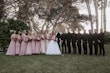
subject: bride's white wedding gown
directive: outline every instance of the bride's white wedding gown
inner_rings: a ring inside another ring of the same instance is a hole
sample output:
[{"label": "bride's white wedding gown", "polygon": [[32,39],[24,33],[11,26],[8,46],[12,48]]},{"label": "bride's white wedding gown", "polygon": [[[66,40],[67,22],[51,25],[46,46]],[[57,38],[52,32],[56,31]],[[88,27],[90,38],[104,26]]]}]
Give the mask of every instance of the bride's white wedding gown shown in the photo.
[{"label": "bride's white wedding gown", "polygon": [[60,55],[61,53],[60,49],[58,45],[57,41],[55,41],[55,37],[56,38],[54,35],[48,44],[46,54],[49,55]]}]

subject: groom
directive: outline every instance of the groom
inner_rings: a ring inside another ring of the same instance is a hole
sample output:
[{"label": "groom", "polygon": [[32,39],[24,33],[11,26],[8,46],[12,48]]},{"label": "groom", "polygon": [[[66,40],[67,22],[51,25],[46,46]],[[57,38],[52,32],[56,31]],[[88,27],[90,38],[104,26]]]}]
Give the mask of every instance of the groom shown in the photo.
[{"label": "groom", "polygon": [[58,44],[60,48],[60,37],[61,35],[59,31],[56,35],[56,36],[58,39]]},{"label": "groom", "polygon": [[70,32],[69,31],[66,35],[67,41],[68,53],[69,54],[71,54],[71,47],[70,42],[71,44],[71,38],[72,36]]}]

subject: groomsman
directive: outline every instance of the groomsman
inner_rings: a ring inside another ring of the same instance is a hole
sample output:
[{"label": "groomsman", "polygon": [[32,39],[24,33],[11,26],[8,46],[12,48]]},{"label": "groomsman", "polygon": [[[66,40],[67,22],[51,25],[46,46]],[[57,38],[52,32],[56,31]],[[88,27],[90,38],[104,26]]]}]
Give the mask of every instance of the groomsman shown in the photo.
[{"label": "groomsman", "polygon": [[84,30],[84,32],[82,36],[83,45],[84,53],[85,54],[87,54],[87,40],[88,42],[86,30]]},{"label": "groomsman", "polygon": [[67,39],[67,41],[68,53],[71,54],[71,44],[70,46],[71,38],[71,33],[69,31],[66,35]]},{"label": "groomsman", "polygon": [[72,38],[72,42],[73,54],[76,54],[76,39],[77,37],[75,32],[73,30],[72,36],[71,40]]},{"label": "groomsman", "polygon": [[93,53],[93,37],[92,30],[89,30],[88,39],[89,50],[89,54],[92,55]]},{"label": "groomsman", "polygon": [[58,32],[56,36],[58,39],[58,44],[60,48],[60,37],[61,39],[60,35],[61,36],[59,32]]},{"label": "groomsman", "polygon": [[98,37],[100,38],[98,38],[99,42],[100,54],[99,52],[100,56],[102,53],[104,57],[105,56],[105,52],[104,45],[104,32],[102,32],[102,29],[101,29]]},{"label": "groomsman", "polygon": [[81,50],[81,45],[82,35],[79,30],[77,36],[77,41],[78,53],[81,54],[82,48]]},{"label": "groomsman", "polygon": [[93,35],[94,45],[95,55],[98,55],[98,34],[97,29],[95,29],[95,33]]},{"label": "groomsman", "polygon": [[[66,34],[64,33],[62,34],[61,34],[62,46],[62,53],[66,53],[67,49],[66,48]],[[65,50],[65,51],[64,52],[64,50]]]}]

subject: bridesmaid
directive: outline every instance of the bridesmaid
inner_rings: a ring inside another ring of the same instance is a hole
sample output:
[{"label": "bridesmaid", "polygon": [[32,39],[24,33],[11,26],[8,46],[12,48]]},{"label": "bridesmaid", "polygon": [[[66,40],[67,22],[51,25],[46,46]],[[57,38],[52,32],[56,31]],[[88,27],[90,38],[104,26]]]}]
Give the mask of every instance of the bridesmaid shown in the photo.
[{"label": "bridesmaid", "polygon": [[44,54],[46,53],[46,49],[45,38],[45,33],[41,33],[41,53]]},{"label": "bridesmaid", "polygon": [[20,54],[21,55],[25,55],[26,51],[28,38],[26,34],[26,30],[24,30],[21,37],[22,37],[21,47]]},{"label": "bridesmaid", "polygon": [[16,31],[14,29],[11,36],[11,41],[7,50],[6,55],[15,55],[15,54],[16,48],[15,50],[16,46]]},{"label": "bridesmaid", "polygon": [[47,47],[50,40],[50,34],[46,32],[45,36],[46,34],[45,38],[46,36],[46,49],[47,51]]},{"label": "bridesmaid", "polygon": [[35,33],[33,33],[32,36],[32,54],[36,54],[36,44],[35,46],[36,42],[35,44],[36,38]]},{"label": "bridesmaid", "polygon": [[32,55],[32,35],[31,31],[29,31],[28,36],[28,42],[26,51],[26,55]]},{"label": "bridesmaid", "polygon": [[16,55],[19,55],[20,54],[21,44],[21,39],[22,41],[21,36],[21,32],[19,30],[18,33],[16,37]]},{"label": "bridesmaid", "polygon": [[35,49],[36,54],[40,54],[41,52],[41,40],[40,36],[41,38],[40,33],[37,33],[36,36],[36,51]]}]

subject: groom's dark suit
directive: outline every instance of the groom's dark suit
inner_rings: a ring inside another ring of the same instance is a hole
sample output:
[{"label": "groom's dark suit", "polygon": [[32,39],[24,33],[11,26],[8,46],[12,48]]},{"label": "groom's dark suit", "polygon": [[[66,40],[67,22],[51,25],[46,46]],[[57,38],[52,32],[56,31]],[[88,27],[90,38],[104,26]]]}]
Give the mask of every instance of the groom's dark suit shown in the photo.
[{"label": "groom's dark suit", "polygon": [[72,44],[73,54],[76,54],[76,38],[77,38],[75,33],[73,31],[72,35],[71,40],[72,38]]},{"label": "groom's dark suit", "polygon": [[59,32],[58,32],[56,36],[58,39],[58,44],[60,48],[60,40],[61,36]]},{"label": "groom's dark suit", "polygon": [[80,55],[82,50],[81,45],[82,35],[83,34],[79,33],[77,35],[77,42],[78,52]]},{"label": "groom's dark suit", "polygon": [[[66,48],[66,34],[64,32],[61,36],[62,44],[62,53],[66,53],[67,49]],[[64,52],[64,50],[65,50],[65,51]]]},{"label": "groom's dark suit", "polygon": [[66,34],[67,40],[67,41],[68,53],[71,54],[71,43],[70,45],[72,35],[70,34],[72,33],[68,33]]}]

